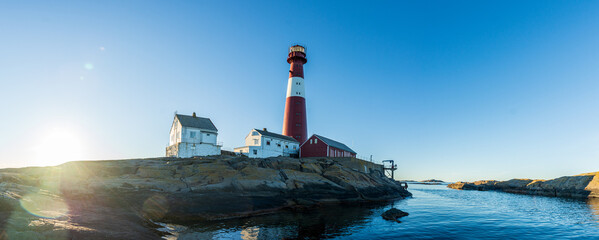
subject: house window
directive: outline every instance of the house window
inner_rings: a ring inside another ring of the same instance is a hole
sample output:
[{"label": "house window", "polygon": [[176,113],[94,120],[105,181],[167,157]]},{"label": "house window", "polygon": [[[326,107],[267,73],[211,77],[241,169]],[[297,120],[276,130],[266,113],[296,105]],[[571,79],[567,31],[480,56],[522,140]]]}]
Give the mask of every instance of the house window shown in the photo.
[{"label": "house window", "polygon": [[281,147],[281,144],[278,143],[277,146],[280,147]]},{"label": "house window", "polygon": [[313,139],[310,139],[310,144],[313,144]]},{"label": "house window", "polygon": [[258,145],[258,139],[253,139],[254,143],[254,145]]},{"label": "house window", "polygon": [[295,151],[296,147],[296,146],[294,146],[293,148]]},{"label": "house window", "polygon": [[260,134],[258,132],[254,131],[252,132],[252,136],[257,136]]},{"label": "house window", "polygon": [[255,155],[257,155],[257,150],[255,148],[253,151],[254,156]]},{"label": "house window", "polygon": [[302,114],[300,112],[296,112],[296,115],[299,116]]},{"label": "house window", "polygon": [[194,143],[191,147],[191,150],[195,150],[196,148],[195,144]]},{"label": "house window", "polygon": [[195,131],[191,131],[190,134],[190,138],[195,138],[196,136],[196,132]]},{"label": "house window", "polygon": [[298,123],[298,124],[295,125],[298,127],[300,127],[302,125]]},{"label": "house window", "polygon": [[317,144],[317,138],[315,138],[314,141],[315,144]]},{"label": "house window", "polygon": [[269,145],[270,145],[270,141],[267,141],[266,144]]}]

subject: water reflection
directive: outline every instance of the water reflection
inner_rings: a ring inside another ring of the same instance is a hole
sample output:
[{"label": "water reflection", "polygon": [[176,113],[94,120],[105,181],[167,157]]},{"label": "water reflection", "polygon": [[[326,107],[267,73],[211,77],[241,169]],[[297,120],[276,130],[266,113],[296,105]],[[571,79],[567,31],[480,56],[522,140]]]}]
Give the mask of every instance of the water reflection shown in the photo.
[{"label": "water reflection", "polygon": [[594,215],[595,215],[595,219],[599,222],[599,198],[590,198],[592,199],[588,199],[587,203],[591,209]]},{"label": "water reflection", "polygon": [[251,228],[246,228],[241,231],[241,239],[246,240],[257,240],[260,232],[260,228],[254,227],[249,227]]},{"label": "water reflection", "polygon": [[178,239],[197,239],[200,237],[207,239],[242,239],[247,240],[270,239],[314,239],[331,238],[350,234],[347,228],[359,226],[367,223],[375,210],[389,205],[389,203],[377,204],[355,205],[335,205],[309,210],[284,212],[241,219],[236,219],[214,222],[205,222],[194,226],[182,232],[178,233]]},{"label": "water reflection", "polygon": [[171,232],[175,234],[167,239],[244,239],[248,240],[271,239],[343,239],[347,238],[358,239],[541,239],[599,239],[599,199],[586,200],[526,195],[488,191],[456,191],[443,186],[414,186],[411,190],[415,197],[393,203],[394,207],[410,213],[400,224],[383,220],[379,215],[392,204],[357,206],[331,206],[299,212],[286,212],[249,218],[193,224],[177,225]]}]

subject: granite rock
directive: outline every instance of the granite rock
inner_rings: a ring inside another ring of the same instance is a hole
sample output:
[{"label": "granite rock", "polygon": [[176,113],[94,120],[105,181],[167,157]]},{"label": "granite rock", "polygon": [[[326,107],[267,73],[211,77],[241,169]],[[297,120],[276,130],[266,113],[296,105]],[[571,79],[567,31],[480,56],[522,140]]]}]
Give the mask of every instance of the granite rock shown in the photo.
[{"label": "granite rock", "polygon": [[36,167],[0,170],[0,238],[18,239],[73,238],[98,239],[160,239],[162,234],[154,222],[181,222],[233,218],[268,213],[280,210],[312,207],[333,203],[351,203],[395,200],[411,196],[399,183],[388,178],[378,171],[361,172],[347,167],[332,158],[310,158],[298,159],[282,157],[259,159],[230,156],[212,156],[186,159],[167,158],[71,162],[52,167]]},{"label": "granite rock", "polygon": [[599,172],[595,172],[571,176],[566,176],[549,180],[513,179],[506,181],[498,181],[490,180],[471,182],[458,182],[447,185],[450,188],[468,190],[495,190],[514,193],[549,196],[577,198],[599,198]]}]

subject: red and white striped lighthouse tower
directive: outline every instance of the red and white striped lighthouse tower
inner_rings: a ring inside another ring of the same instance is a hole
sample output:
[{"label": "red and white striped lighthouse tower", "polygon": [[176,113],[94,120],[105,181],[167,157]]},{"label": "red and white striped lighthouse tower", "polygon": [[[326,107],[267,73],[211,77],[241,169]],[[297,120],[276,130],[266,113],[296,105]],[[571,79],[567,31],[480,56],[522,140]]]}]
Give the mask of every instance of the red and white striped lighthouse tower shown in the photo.
[{"label": "red and white striped lighthouse tower", "polygon": [[303,66],[307,61],[305,49],[303,46],[295,45],[289,48],[289,52],[287,62],[290,63],[290,67],[287,91],[283,127],[282,134],[288,136],[292,137],[299,141],[301,144],[305,142],[307,138],[307,124],[306,117],[305,94],[304,79]]}]

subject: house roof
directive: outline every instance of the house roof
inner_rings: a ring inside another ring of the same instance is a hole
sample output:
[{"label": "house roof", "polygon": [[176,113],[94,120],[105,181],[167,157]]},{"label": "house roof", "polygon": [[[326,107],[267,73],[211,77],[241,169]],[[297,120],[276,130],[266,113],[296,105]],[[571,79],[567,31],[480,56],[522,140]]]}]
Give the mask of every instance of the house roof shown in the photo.
[{"label": "house roof", "polygon": [[349,152],[356,154],[358,154],[350,148],[344,144],[328,138],[315,134],[313,135],[317,137],[320,139],[324,142],[331,147],[332,147]]},{"label": "house roof", "polygon": [[257,131],[257,132],[264,136],[267,136],[275,138],[283,139],[289,141],[298,142],[297,140],[291,137],[275,133],[274,133],[267,131],[255,129],[252,130]]},{"label": "house roof", "polygon": [[216,132],[218,131],[214,124],[212,122],[209,118],[198,117],[190,116],[186,115],[176,114],[176,118],[178,119],[182,126],[203,129]]}]

